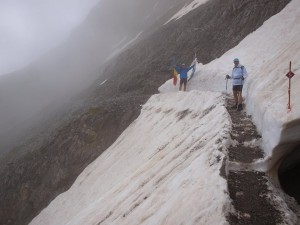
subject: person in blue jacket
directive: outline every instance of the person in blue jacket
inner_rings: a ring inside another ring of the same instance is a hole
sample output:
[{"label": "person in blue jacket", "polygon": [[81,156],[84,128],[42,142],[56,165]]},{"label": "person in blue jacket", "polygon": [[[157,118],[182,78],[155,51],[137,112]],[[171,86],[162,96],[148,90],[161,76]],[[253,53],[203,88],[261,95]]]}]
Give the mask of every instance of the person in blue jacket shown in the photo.
[{"label": "person in blue jacket", "polygon": [[243,100],[242,95],[242,91],[244,83],[244,81],[248,75],[245,67],[239,63],[239,59],[235,57],[234,62],[234,66],[231,75],[232,76],[226,75],[227,80],[228,79],[232,79],[233,89],[233,94],[235,102],[235,105],[232,107],[237,109],[239,111],[243,110],[242,101]]},{"label": "person in blue jacket", "polygon": [[176,70],[179,75],[180,73],[180,83],[179,90],[180,92],[182,88],[182,84],[184,86],[183,89],[183,91],[186,91],[186,89],[188,78],[188,71],[192,69],[193,67],[194,69],[195,63],[190,67],[186,67],[184,63],[182,63],[181,66],[175,66],[175,70]]}]

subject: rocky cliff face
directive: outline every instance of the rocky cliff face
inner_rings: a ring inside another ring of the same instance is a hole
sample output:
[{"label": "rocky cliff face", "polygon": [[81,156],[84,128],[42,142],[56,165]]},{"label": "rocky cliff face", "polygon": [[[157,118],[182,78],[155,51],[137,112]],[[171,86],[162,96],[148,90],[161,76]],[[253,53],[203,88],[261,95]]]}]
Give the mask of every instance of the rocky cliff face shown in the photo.
[{"label": "rocky cliff face", "polygon": [[[13,155],[5,166],[1,166],[0,177],[0,224],[26,224],[55,197],[60,193],[68,189],[74,180],[85,167],[105,150],[138,115],[140,110],[140,105],[146,102],[150,95],[157,93],[157,88],[167,79],[171,77],[171,67],[172,57],[175,53],[179,61],[188,63],[192,61],[195,48],[200,62],[206,63],[221,55],[239,42],[248,34],[255,30],[268,18],[281,10],[290,1],[286,0],[273,1],[269,0],[211,0],[201,6],[179,20],[171,22],[164,26],[150,26],[147,34],[140,42],[128,49],[116,58],[108,62],[102,76],[91,86],[78,97],[73,99],[74,103],[83,102],[76,111],[66,117],[56,120],[56,129],[52,129],[41,139],[35,139],[17,148],[22,149],[28,149],[27,153],[19,157]],[[103,85],[98,85],[106,80]],[[157,24],[161,23],[158,19]]]}]

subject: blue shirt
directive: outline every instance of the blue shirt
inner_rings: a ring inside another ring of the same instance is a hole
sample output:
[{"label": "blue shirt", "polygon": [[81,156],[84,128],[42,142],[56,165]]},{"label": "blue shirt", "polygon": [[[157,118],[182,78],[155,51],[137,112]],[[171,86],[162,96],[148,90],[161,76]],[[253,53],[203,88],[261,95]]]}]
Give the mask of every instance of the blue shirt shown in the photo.
[{"label": "blue shirt", "polygon": [[193,67],[194,69],[194,65],[191,65],[193,66],[187,68],[185,67],[181,67],[175,66],[175,68],[178,74],[180,74],[180,79],[187,78],[188,76],[188,71],[192,69]]}]

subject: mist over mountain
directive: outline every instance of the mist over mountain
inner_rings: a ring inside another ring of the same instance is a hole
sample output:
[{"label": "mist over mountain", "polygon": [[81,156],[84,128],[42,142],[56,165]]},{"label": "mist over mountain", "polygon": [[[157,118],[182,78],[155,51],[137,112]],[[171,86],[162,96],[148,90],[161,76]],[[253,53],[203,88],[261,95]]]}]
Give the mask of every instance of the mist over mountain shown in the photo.
[{"label": "mist over mountain", "polygon": [[71,30],[78,26],[87,15],[92,7],[95,6],[98,0],[88,0],[84,1],[80,0],[54,0],[50,2],[44,2],[32,0],[25,1],[13,0],[15,1],[5,0],[0,1],[0,37],[1,35],[0,46],[1,50],[0,57],[0,76],[25,67],[31,62],[38,58],[39,56],[55,46],[67,38]]},{"label": "mist over mountain", "polygon": [[109,58],[121,51],[122,46],[123,47],[140,33],[147,29],[160,19],[167,11],[171,15],[183,5],[185,1],[181,0],[173,1],[164,1],[160,2],[154,1],[135,1],[102,1],[92,10],[90,14],[82,24],[73,31],[68,40],[57,47],[49,51],[41,58],[26,68],[14,73],[5,75],[0,77],[0,102],[1,106],[0,121],[0,142],[1,140],[0,154],[8,149],[17,140],[34,124],[38,124],[42,120],[58,112],[63,112],[63,109],[72,97],[88,87],[94,80],[102,75],[103,63]]},{"label": "mist over mountain", "polygon": [[[178,20],[173,20],[163,26],[183,6],[192,2],[192,0],[144,0],[116,1],[102,0],[91,12],[84,22],[74,30],[67,41],[49,52],[28,67],[17,72],[0,77],[0,129],[1,153],[10,152],[3,156],[3,162],[0,174],[2,178],[0,193],[1,204],[0,223],[26,224],[58,195],[68,189],[81,171],[111,145],[127,126],[139,115],[141,107],[151,95],[156,93],[159,86],[171,77],[172,58],[175,54],[179,62],[191,63],[196,51],[198,60],[203,63],[208,63],[236,45],[245,37],[262,25],[264,21],[280,11],[290,1],[286,0],[275,1],[267,0],[260,1],[238,0],[211,0],[196,8]],[[43,131],[43,137],[38,136]]]}]

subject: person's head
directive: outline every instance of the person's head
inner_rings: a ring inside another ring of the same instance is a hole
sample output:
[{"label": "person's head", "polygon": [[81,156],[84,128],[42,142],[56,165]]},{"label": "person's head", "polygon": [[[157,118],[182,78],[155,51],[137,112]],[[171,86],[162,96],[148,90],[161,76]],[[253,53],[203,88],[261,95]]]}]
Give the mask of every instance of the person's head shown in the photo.
[{"label": "person's head", "polygon": [[239,65],[239,59],[237,58],[236,57],[233,61],[235,65],[235,66]]},{"label": "person's head", "polygon": [[185,63],[182,63],[181,66],[184,67],[185,67]]}]

